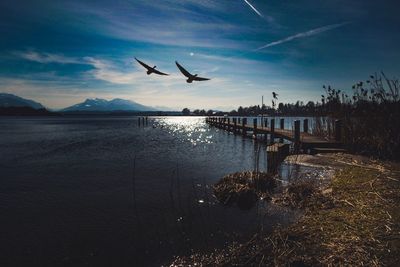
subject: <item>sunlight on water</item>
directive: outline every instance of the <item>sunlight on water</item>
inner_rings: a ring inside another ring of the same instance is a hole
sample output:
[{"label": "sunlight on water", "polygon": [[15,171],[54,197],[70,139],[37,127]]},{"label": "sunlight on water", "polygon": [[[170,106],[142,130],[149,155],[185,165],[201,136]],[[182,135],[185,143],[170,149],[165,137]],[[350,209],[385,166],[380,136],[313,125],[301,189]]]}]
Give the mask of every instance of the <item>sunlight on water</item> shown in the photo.
[{"label": "sunlight on water", "polygon": [[212,143],[212,137],[207,130],[208,127],[205,121],[204,117],[159,117],[161,118],[156,118],[154,123],[156,127],[164,128],[172,135],[178,138],[182,138],[186,141],[188,141],[195,146],[202,143]]}]

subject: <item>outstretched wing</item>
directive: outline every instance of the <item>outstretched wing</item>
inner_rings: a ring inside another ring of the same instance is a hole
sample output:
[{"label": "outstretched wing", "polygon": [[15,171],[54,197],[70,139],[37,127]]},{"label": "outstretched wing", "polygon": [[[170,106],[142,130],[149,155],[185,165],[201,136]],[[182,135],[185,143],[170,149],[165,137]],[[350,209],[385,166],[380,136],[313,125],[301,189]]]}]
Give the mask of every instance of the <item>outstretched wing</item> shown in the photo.
[{"label": "outstretched wing", "polygon": [[194,76],[191,74],[185,69],[176,61],[176,64],[177,66],[184,76],[188,77],[189,78]]},{"label": "outstretched wing", "polygon": [[208,78],[198,77],[194,77],[193,80],[198,81],[202,81],[211,80]]},{"label": "outstretched wing", "polygon": [[144,67],[149,70],[150,69],[154,69],[143,62],[139,60],[135,57],[135,60]]},{"label": "outstretched wing", "polygon": [[155,69],[153,69],[153,73],[161,75],[168,75],[166,76],[170,75],[159,71]]}]

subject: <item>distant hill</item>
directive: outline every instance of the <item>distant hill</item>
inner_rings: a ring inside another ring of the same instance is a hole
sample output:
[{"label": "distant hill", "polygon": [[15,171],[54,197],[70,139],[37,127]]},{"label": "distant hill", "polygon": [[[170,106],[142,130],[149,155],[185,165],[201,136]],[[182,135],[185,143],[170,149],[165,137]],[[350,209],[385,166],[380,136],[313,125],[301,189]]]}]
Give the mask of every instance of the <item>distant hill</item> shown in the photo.
[{"label": "distant hill", "polygon": [[61,110],[61,112],[99,112],[122,111],[141,111],[139,112],[148,111],[157,111],[154,108],[142,105],[133,101],[121,99],[117,98],[109,101],[104,99],[95,98],[93,99],[87,99],[83,102],[74,105]]},{"label": "distant hill", "polygon": [[56,116],[59,114],[51,112],[43,108],[41,109],[36,109],[31,107],[27,107],[26,106],[22,107],[0,107],[0,116]]},{"label": "distant hill", "polygon": [[45,109],[45,107],[41,104],[32,100],[22,98],[18,96],[12,94],[4,93],[0,93],[0,108],[20,107],[29,107],[35,109]]}]

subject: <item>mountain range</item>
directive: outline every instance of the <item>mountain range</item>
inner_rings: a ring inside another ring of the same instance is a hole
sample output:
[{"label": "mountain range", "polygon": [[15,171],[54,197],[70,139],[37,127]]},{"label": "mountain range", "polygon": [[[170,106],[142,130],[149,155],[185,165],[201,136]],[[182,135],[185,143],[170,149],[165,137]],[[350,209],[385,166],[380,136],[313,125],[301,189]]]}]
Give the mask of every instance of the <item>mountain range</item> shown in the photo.
[{"label": "mountain range", "polygon": [[[141,112],[146,111],[158,111],[158,109],[140,104],[136,102],[130,100],[126,100],[117,98],[112,100],[108,100],[97,98],[87,99],[85,101],[60,110],[62,112],[101,112],[124,111],[137,111]],[[35,109],[45,109],[45,107],[41,104],[32,100],[23,98],[12,94],[6,93],[0,93],[0,108],[21,107],[29,107]]]},{"label": "mountain range", "polygon": [[140,104],[136,102],[130,100],[126,100],[117,98],[109,101],[104,99],[95,98],[93,99],[86,99],[85,101],[63,109],[61,110],[62,112],[83,111],[99,112],[116,111],[158,111],[151,107]]}]

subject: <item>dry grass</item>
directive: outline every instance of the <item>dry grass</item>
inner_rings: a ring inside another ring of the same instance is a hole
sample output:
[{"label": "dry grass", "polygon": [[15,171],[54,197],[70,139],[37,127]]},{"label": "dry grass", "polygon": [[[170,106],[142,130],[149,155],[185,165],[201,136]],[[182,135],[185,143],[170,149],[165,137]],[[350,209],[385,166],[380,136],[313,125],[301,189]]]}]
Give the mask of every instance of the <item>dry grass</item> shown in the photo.
[{"label": "dry grass", "polygon": [[299,221],[287,228],[277,228],[270,236],[258,235],[254,236],[249,242],[242,244],[234,244],[226,249],[205,255],[194,255],[188,258],[176,258],[172,265],[179,266],[303,266],[400,266],[400,211],[399,207],[400,199],[400,167],[393,164],[377,169],[366,168],[362,165],[345,167],[337,172],[331,184],[331,188],[323,194],[325,198],[329,198],[333,205],[327,206],[319,202],[320,194],[312,194],[310,198],[312,205],[308,205],[305,214]]},{"label": "dry grass", "polygon": [[301,209],[308,208],[315,206],[323,208],[329,208],[333,207],[333,203],[332,198],[328,195],[331,191],[331,189],[322,190],[321,186],[317,183],[315,179],[307,179],[303,178],[295,181],[290,184],[284,189],[283,193],[273,198],[273,202],[277,204]]},{"label": "dry grass", "polygon": [[215,195],[221,204],[228,205],[236,204],[239,208],[248,209],[254,205],[258,199],[271,199],[269,194],[276,186],[276,182],[274,177],[268,173],[247,171],[245,172],[239,172],[228,175],[224,177],[217,183],[213,187]]}]

